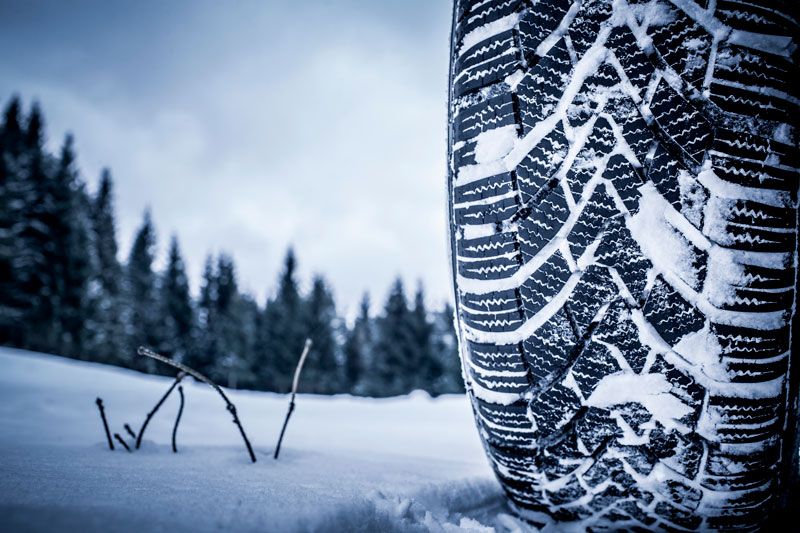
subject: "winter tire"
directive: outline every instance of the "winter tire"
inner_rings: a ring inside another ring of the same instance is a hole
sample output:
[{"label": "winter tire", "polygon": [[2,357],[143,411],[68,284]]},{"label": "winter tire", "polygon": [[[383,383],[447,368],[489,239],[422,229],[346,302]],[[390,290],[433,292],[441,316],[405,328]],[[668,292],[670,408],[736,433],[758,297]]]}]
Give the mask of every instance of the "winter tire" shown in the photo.
[{"label": "winter tire", "polygon": [[787,501],[797,473],[797,365],[790,366],[797,269],[798,185],[796,36],[800,31],[791,3],[778,0],[456,0],[453,16],[449,94],[449,210],[458,325],[464,376],[486,452],[512,506],[529,522],[583,529],[674,530],[754,530]]}]

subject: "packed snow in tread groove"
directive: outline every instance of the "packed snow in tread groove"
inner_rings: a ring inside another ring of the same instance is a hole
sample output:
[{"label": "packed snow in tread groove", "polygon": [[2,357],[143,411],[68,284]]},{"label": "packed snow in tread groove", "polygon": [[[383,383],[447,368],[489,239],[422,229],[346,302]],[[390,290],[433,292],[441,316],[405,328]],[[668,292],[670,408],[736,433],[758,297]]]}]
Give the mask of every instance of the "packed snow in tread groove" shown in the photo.
[{"label": "packed snow in tread groove", "polygon": [[[480,103],[510,93],[520,107],[511,118],[498,106],[483,120],[477,140],[466,135],[453,146],[451,186],[467,191],[472,185],[497,222],[474,227],[457,222],[454,246],[455,265],[473,265],[454,273],[459,293],[464,374],[492,464],[520,513],[543,525],[562,515],[576,531],[603,519],[605,510],[584,508],[614,488],[614,483],[595,481],[596,473],[616,461],[647,499],[625,502],[630,526],[645,527],[715,528],[738,522],[723,509],[747,499],[766,501],[772,482],[768,476],[760,485],[745,485],[736,477],[754,470],[767,477],[774,461],[748,465],[748,456],[768,457],[780,428],[785,401],[790,341],[787,326],[795,310],[792,285],[781,272],[797,273],[795,210],[797,206],[797,158],[790,125],[770,122],[769,129],[728,110],[723,90],[749,90],[797,106],[797,99],[783,90],[757,87],[714,77],[731,66],[717,60],[734,46],[788,56],[792,37],[761,35],[726,25],[713,10],[685,0],[639,3],[586,1],[576,2],[541,1],[471,31],[458,49],[458,57],[482,52],[485,82],[473,93],[455,94],[450,116],[468,112],[482,118]],[[578,468],[570,473],[509,456],[494,446],[509,446],[536,451],[557,431],[575,431],[579,455]],[[594,438],[580,428],[593,409],[610,409],[623,446],[655,447],[666,431],[676,443],[673,453],[650,465],[633,450],[585,441]],[[523,189],[556,179],[564,216],[535,208],[543,198]],[[624,221],[621,231],[631,242],[622,253],[604,248],[607,225],[597,221],[616,212]],[[544,341],[564,315],[582,344],[563,353]],[[626,97],[645,125],[650,144],[643,149],[616,104]],[[704,100],[723,107],[719,125],[734,132],[715,140],[704,115],[691,107]],[[498,196],[483,184],[508,173],[518,196],[518,212],[494,207],[511,197],[507,188]],[[612,156],[619,154],[640,174],[637,185],[606,177]],[[582,148],[593,143],[602,150],[595,159],[580,159],[593,170],[576,195],[573,188]],[[522,55],[517,65],[488,52],[511,30],[517,31],[513,52]],[[545,388],[518,383],[525,370],[539,380],[542,367],[567,365]],[[611,147],[598,146],[594,128],[601,116],[612,130]],[[546,151],[559,125],[567,142],[567,155]],[[581,309],[587,293],[610,294],[601,308]],[[539,115],[520,95],[532,85],[542,101]],[[559,41],[565,45],[571,65],[563,71],[555,57]],[[554,256],[564,257],[570,276],[551,271]],[[607,63],[618,78],[609,85],[596,76]],[[626,303],[628,315],[607,310],[614,298]],[[573,239],[597,235],[575,256]],[[480,295],[490,304],[478,311],[469,302]],[[483,146],[480,157],[464,150],[472,141]],[[483,2],[468,10],[490,19]],[[635,423],[634,406],[645,411],[647,421]],[[537,116],[534,124],[520,123],[519,113]],[[601,183],[611,204],[597,203]],[[793,175],[794,185],[784,186],[776,180]],[[649,387],[650,395],[620,394]],[[549,156],[557,158],[557,170],[547,166]],[[606,281],[596,270],[598,264],[608,272]],[[547,294],[544,304],[528,302]],[[473,362],[480,345],[481,365]],[[633,337],[614,337],[629,330]]]}]

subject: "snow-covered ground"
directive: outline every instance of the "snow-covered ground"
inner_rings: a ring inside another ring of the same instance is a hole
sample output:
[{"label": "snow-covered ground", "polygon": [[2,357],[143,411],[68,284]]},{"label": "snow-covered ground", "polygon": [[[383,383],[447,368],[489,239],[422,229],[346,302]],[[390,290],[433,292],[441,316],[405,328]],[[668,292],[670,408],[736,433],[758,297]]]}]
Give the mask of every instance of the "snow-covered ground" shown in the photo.
[{"label": "snow-covered ground", "polygon": [[170,384],[170,380],[106,366],[0,348],[0,530],[25,531],[166,531],[450,531],[455,529],[485,531],[517,529],[516,522],[507,513],[501,492],[485,459],[466,397],[454,396],[432,399],[423,393],[393,399],[379,400],[348,397],[300,396],[277,462],[271,456],[289,399],[282,395],[242,391],[230,393],[255,448],[259,462],[251,465],[238,433],[218,396],[207,385],[185,381],[186,404],[178,435],[178,455],[170,450],[170,437],[178,402],[177,393],[170,397],[148,427],[141,451],[108,450],[94,398],[103,397],[112,431],[124,435],[123,424],[128,423],[137,431],[146,414]]}]

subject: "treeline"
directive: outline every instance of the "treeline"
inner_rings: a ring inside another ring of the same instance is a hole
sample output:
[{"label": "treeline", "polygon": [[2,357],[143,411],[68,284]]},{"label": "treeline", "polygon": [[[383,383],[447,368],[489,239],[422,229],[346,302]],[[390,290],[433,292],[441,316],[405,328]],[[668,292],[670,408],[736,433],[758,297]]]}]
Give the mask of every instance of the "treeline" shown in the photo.
[{"label": "treeline", "polygon": [[287,392],[306,337],[314,342],[301,381],[301,391],[328,394],[346,392],[359,395],[392,396],[420,389],[437,394],[463,391],[451,308],[428,311],[421,284],[409,303],[400,278],[392,286],[381,312],[373,317],[368,294],[363,297],[356,320],[348,325],[340,316],[331,289],[323,276],[314,275],[307,291],[301,290],[294,251],[288,249],[275,291],[263,306],[239,288],[233,257],[224,253],[206,259],[198,298],[193,298],[177,236],[171,237],[165,269],[156,271],[157,235],[150,213],[146,212],[124,263],[120,261],[117,247],[113,179],[109,170],[103,170],[97,189],[90,192],[80,176],[72,137],[67,135],[58,154],[49,153],[45,147],[44,117],[37,103],[26,114],[16,96],[4,108],[0,133],[0,344],[133,368],[148,373],[167,372],[165,368],[135,354],[138,346],[145,345],[178,360],[231,387]]}]

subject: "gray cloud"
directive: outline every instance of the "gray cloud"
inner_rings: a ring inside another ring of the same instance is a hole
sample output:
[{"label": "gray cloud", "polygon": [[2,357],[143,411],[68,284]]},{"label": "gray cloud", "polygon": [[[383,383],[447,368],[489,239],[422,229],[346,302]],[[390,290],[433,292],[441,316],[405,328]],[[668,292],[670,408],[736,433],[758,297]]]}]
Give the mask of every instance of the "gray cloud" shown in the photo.
[{"label": "gray cloud", "polygon": [[394,275],[423,279],[434,303],[449,297],[444,204],[446,82],[449,2],[432,0],[411,2],[348,2],[118,3],[34,2],[0,8],[0,48],[21,50],[0,60],[0,98],[15,92],[41,101],[48,119],[51,143],[57,145],[67,127],[76,134],[81,165],[92,184],[104,164],[111,167],[116,178],[122,250],[126,251],[145,206],[151,205],[163,245],[169,233],[178,234],[196,281],[206,252],[226,250],[235,256],[243,286],[261,297],[273,286],[286,245],[295,244],[305,276],[316,270],[328,276],[343,304],[353,305],[364,288],[380,300]]}]

